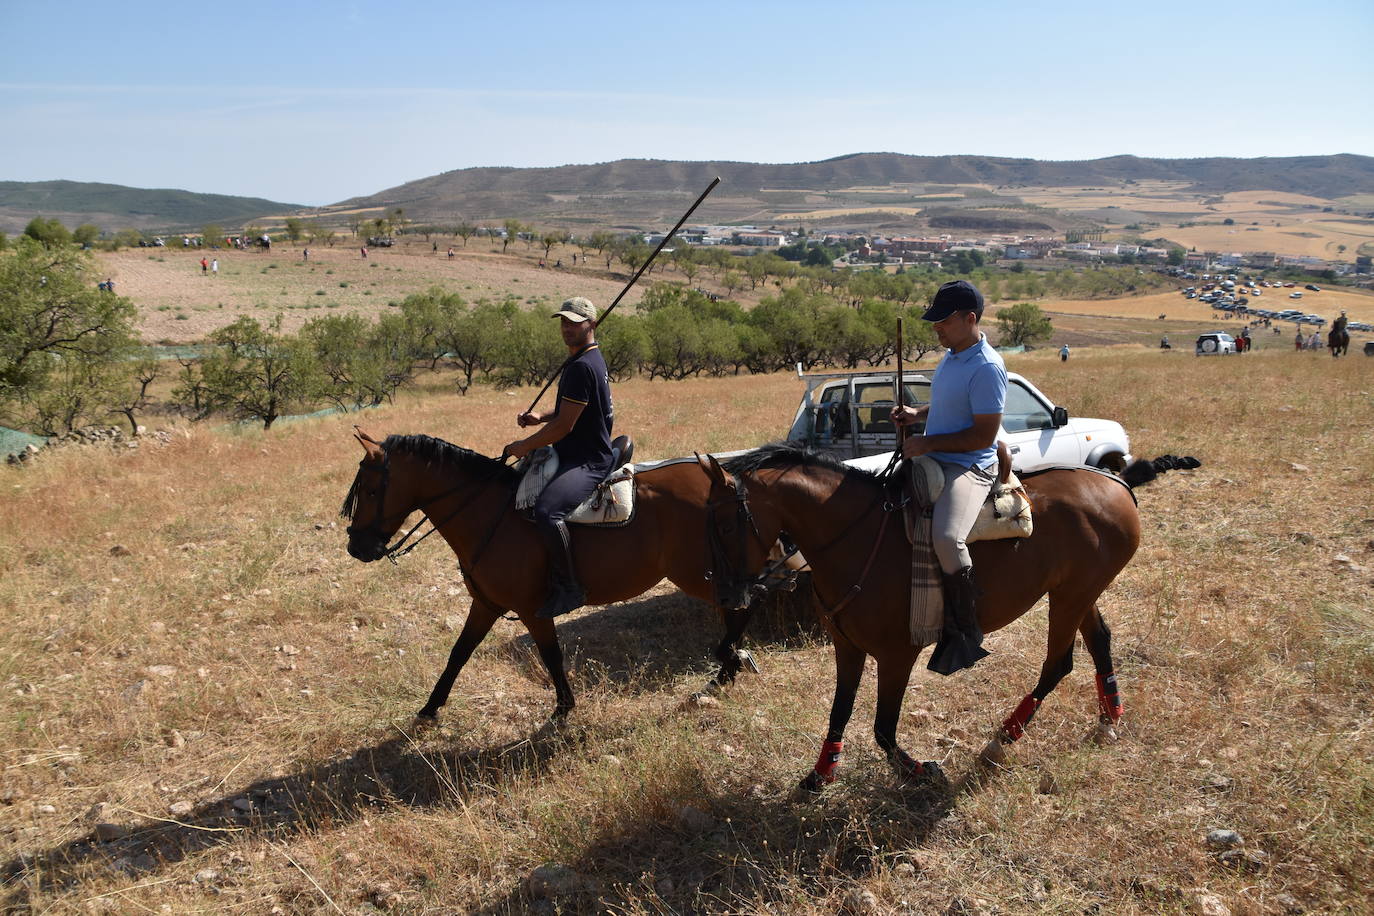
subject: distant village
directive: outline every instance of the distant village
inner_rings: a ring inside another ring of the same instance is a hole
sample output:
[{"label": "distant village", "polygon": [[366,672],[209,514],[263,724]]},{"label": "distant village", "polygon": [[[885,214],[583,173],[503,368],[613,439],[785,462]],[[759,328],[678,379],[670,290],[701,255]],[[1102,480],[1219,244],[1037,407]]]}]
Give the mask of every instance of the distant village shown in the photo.
[{"label": "distant village", "polygon": [[[696,246],[747,246],[778,249],[801,243],[821,243],[846,250],[835,266],[942,266],[941,261],[962,252],[979,252],[986,263],[1012,269],[1052,270],[1095,262],[1121,262],[1163,265],[1169,262],[1170,248],[1102,241],[1103,231],[1071,232],[1063,236],[998,235],[962,238],[947,234],[924,236],[879,236],[858,232],[831,232],[806,234],[746,226],[698,226],[681,229],[675,239]],[[1292,268],[1310,272],[1332,271],[1336,275],[1374,275],[1370,257],[1359,257],[1355,264],[1309,256],[1264,252],[1185,251],[1182,262],[1173,264],[1187,270],[1233,269],[1242,268],[1261,270]],[[645,234],[645,244],[655,245],[662,241],[662,233]]]}]

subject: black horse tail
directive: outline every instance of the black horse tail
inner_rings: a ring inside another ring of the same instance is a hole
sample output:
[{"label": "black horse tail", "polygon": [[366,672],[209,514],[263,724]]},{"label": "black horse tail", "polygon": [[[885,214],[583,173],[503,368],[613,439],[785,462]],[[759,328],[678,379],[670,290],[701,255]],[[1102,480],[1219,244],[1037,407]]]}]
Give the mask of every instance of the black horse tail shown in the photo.
[{"label": "black horse tail", "polygon": [[1169,470],[1190,470],[1201,466],[1201,461],[1190,456],[1163,455],[1153,460],[1138,459],[1132,462],[1121,474],[1122,479],[1133,489],[1148,483]]}]

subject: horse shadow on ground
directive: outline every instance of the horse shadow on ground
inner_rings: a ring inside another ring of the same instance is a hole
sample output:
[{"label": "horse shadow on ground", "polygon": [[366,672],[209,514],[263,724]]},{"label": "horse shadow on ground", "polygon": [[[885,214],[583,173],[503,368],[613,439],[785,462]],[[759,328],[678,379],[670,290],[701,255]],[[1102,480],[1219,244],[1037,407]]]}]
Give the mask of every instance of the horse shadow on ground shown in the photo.
[{"label": "horse shadow on ground", "polygon": [[[617,900],[657,899],[677,913],[704,911],[785,892],[798,881],[815,884],[889,867],[920,846],[952,808],[959,788],[946,782],[900,783],[889,775],[856,770],[852,781],[843,780],[820,799],[798,791],[772,791],[758,784],[736,795],[692,791],[676,811],[647,811],[596,838],[567,866],[577,879],[560,893],[559,911],[602,912]],[[0,910],[23,909],[30,895],[76,892],[85,881],[118,872],[140,881],[197,854],[247,838],[278,843],[400,809],[420,811],[462,804],[481,794],[499,794],[514,781],[540,777],[560,755],[593,753],[585,746],[593,739],[598,746],[616,736],[565,727],[492,747],[464,750],[424,749],[402,733],[287,776],[265,779],[208,801],[178,819],[154,819],[113,829],[109,823],[39,854],[20,854],[0,863]],[[486,913],[522,912],[537,904],[524,880]]]},{"label": "horse shadow on ground", "polygon": [[426,809],[458,801],[467,793],[497,791],[513,777],[542,773],[557,754],[570,750],[578,738],[546,729],[531,737],[487,748],[456,751],[422,750],[412,738],[400,732],[348,754],[283,777],[264,779],[206,802],[187,815],[114,828],[108,824],[38,855],[20,854],[0,864],[0,880],[11,894],[72,889],[92,875],[113,870],[139,877],[207,850],[250,835],[280,841],[399,807]]},{"label": "horse shadow on ground", "polygon": [[[87,879],[114,871],[139,879],[204,851],[247,837],[281,841],[402,807],[421,810],[456,803],[476,793],[500,793],[512,779],[539,777],[559,754],[575,753],[594,736],[574,726],[542,730],[530,737],[480,749],[452,750],[424,748],[400,730],[372,744],[285,776],[263,779],[205,802],[185,815],[124,825],[105,824],[41,853],[20,853],[0,862],[0,909],[19,907],[29,894],[75,890]],[[734,827],[703,830],[689,842],[705,856],[732,856],[743,864],[698,879],[695,871],[681,872],[674,886],[725,897],[764,887],[769,871],[801,872],[871,868],[884,845],[875,843],[874,823],[886,825],[878,833],[897,831],[908,846],[918,843],[949,809],[953,797],[947,786],[918,792],[902,787],[854,797],[852,804],[830,805],[820,818],[806,815],[794,797],[767,798],[761,794],[715,801],[709,816],[714,825],[749,825],[747,834]],[[559,627],[574,640],[586,636],[585,658],[611,677],[644,678],[643,647],[653,644],[667,656],[652,667],[662,680],[701,664],[700,628],[683,624],[715,617],[708,606],[675,593],[610,607]],[[603,880],[607,888],[632,882],[661,864],[669,877],[682,871],[668,866],[682,857],[682,840],[674,826],[654,820],[597,839],[575,867]],[[763,639],[773,643],[815,638],[803,610],[800,617],[788,609],[763,608],[758,616]],[[632,629],[638,642],[628,649],[612,636]],[[522,890],[503,905],[519,909],[528,901]],[[807,835],[803,845],[767,839]],[[600,729],[593,738],[599,745],[617,736]]]},{"label": "horse shadow on ground", "polygon": [[958,789],[943,781],[902,783],[870,771],[848,785],[837,783],[821,798],[799,791],[771,794],[758,786],[738,795],[716,795],[708,801],[695,800],[676,811],[645,813],[641,818],[595,837],[574,860],[545,867],[553,880],[521,882],[504,897],[477,911],[485,916],[516,912],[603,913],[636,911],[686,913],[787,911],[797,906],[798,890],[822,897],[838,886],[911,862],[955,804]]},{"label": "horse shadow on ground", "polygon": [[[666,594],[620,602],[577,617],[560,619],[557,630],[574,685],[600,682],[619,686],[632,683],[656,689],[671,685],[679,676],[694,671],[713,677],[719,665],[713,654],[724,633],[721,616],[706,603],[677,591]],[[798,646],[824,637],[808,580],[803,578],[793,591],[774,591],[754,602],[744,645],[776,647]],[[541,683],[550,683],[533,641],[526,632],[510,638],[502,648],[508,658],[523,666],[528,676]]]},{"label": "horse shadow on ground", "polygon": [[[758,785],[736,796],[695,792],[678,811],[650,811],[593,839],[581,855],[565,864],[576,879],[559,893],[559,912],[604,912],[610,904],[653,899],[677,912],[707,911],[777,893],[779,905],[796,881],[816,884],[892,866],[921,845],[952,808],[958,789],[944,782],[906,783],[858,771],[852,783],[841,782],[821,799],[796,791],[771,792]],[[424,750],[403,733],[287,776],[261,780],[211,800],[179,819],[156,819],[111,830],[109,824],[38,854],[20,854],[0,864],[0,910],[23,909],[31,894],[77,892],[85,881],[118,872],[140,881],[197,854],[247,838],[280,842],[401,809],[424,810],[460,804],[478,794],[500,794],[510,782],[540,776],[560,754],[588,754],[589,733],[573,728],[546,730],[525,739],[477,750]],[[522,912],[538,907],[528,882],[521,881],[504,899],[479,912]],[[609,736],[598,730],[593,738],[599,747]]]}]

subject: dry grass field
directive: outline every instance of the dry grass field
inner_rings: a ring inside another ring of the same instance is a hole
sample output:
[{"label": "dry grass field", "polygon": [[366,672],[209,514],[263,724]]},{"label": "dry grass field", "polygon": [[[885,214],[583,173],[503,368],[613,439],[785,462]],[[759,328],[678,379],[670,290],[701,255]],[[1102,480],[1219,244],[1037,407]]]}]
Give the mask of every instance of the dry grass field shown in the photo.
[{"label": "dry grass field", "polygon": [[[577,268],[572,267],[573,246],[556,246],[544,269],[538,267],[543,250],[514,243],[504,256],[484,239],[471,239],[466,251],[455,238],[455,258],[446,257],[449,238],[443,238],[437,253],[419,238],[392,249],[371,249],[364,260],[357,245],[311,246],[309,261],[303,259],[302,248],[278,244],[270,254],[235,250],[131,249],[98,255],[101,270],[115,281],[117,290],[140,306],[140,332],[147,341],[192,342],[246,314],[264,322],[282,314],[284,328],[293,331],[312,318],[331,313],[377,314],[410,295],[436,284],[473,302],[483,298],[501,299],[509,295],[530,303],[557,302],[572,294],[584,294],[605,305],[619,292],[627,279],[604,271],[604,259],[583,267],[579,252]],[[202,273],[201,257],[220,259],[218,275]],[[638,300],[639,287],[626,296],[626,306]],[[551,267],[561,259],[565,268]]]},{"label": "dry grass field", "polygon": [[[625,605],[584,609],[559,622],[580,705],[562,733],[539,731],[554,697],[519,623],[500,622],[460,678],[439,732],[413,736],[408,725],[446,657],[469,602],[451,552],[431,540],[397,566],[351,561],[336,512],[360,455],[343,417],[233,435],[197,426],[161,449],[56,451],[22,470],[0,469],[0,504],[11,521],[0,535],[0,687],[0,908],[31,913],[837,913],[1367,913],[1374,866],[1374,779],[1368,699],[1374,684],[1374,439],[1374,361],[1275,351],[1224,359],[1108,347],[1078,351],[1067,365],[1040,351],[1010,362],[1075,413],[1121,419],[1139,455],[1194,454],[1205,462],[1195,473],[1172,473],[1139,492],[1145,535],[1139,554],[1104,597],[1127,713],[1116,745],[1086,742],[1095,707],[1087,654],[1045,705],[1003,771],[979,775],[973,754],[1036,679],[1044,647],[1044,609],[989,637],[992,658],[949,680],[919,670],[911,682],[899,736],[914,756],[941,759],[957,788],[950,796],[898,783],[871,743],[872,675],[861,692],[839,781],[818,799],[797,798],[792,787],[814,760],[834,681],[828,645],[812,631],[760,628],[753,642],[763,673],[744,677],[717,707],[682,705],[705,678],[719,629],[710,611],[664,586]],[[795,378],[628,382],[617,389],[618,427],[634,432],[643,458],[756,445],[784,429],[800,389]],[[477,389],[467,398],[423,390],[365,416],[371,433],[428,432],[492,454],[531,393]],[[1246,854],[1223,861],[1205,839],[1214,827],[1237,831]]]}]

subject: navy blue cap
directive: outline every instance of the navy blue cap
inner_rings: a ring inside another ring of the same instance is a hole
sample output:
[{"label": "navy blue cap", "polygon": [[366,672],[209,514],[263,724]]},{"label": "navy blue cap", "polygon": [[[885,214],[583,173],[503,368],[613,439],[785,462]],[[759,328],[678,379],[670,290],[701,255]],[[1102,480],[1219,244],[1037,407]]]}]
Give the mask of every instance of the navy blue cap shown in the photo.
[{"label": "navy blue cap", "polygon": [[984,300],[982,295],[974,285],[964,280],[955,280],[943,284],[937,291],[933,298],[930,306],[921,316],[923,320],[934,322],[943,320],[957,311],[970,311],[980,318],[984,310]]}]

